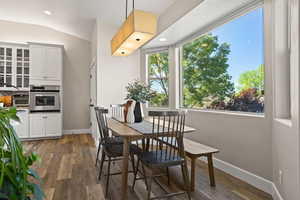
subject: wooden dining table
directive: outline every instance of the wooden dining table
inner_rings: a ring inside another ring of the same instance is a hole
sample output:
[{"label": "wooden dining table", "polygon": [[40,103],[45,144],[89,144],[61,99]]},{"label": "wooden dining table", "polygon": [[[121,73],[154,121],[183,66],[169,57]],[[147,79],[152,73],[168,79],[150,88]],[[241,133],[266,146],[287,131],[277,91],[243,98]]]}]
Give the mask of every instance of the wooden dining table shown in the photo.
[{"label": "wooden dining table", "polygon": [[[134,141],[148,137],[151,137],[151,134],[146,134],[131,127],[130,124],[125,123],[113,118],[109,118],[108,121],[108,126],[112,131],[112,135],[122,137],[124,142],[123,145],[123,152],[122,169],[121,196],[123,200],[127,200],[128,198],[128,174],[129,154],[129,148],[132,141]],[[184,131],[186,133],[193,132],[196,130],[195,129],[191,127],[185,126]],[[145,120],[149,120],[151,119],[147,119]]]}]

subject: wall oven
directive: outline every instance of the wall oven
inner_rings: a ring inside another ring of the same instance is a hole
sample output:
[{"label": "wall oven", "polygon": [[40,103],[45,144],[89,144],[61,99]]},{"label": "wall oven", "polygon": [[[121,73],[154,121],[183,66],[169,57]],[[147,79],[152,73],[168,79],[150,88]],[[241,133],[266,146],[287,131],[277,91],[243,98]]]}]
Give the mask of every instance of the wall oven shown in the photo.
[{"label": "wall oven", "polygon": [[29,109],[30,107],[30,112],[60,112],[60,87],[58,86],[42,85],[44,86],[35,86],[31,85],[30,88],[30,104]]}]

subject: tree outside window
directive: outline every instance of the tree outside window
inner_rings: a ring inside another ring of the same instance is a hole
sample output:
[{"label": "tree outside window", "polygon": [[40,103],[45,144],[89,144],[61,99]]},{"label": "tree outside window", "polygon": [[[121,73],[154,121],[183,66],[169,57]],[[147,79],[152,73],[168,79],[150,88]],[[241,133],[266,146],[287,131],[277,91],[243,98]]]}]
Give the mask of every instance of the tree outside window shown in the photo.
[{"label": "tree outside window", "polygon": [[[181,53],[181,75],[181,106],[186,108],[236,111],[262,113],[264,112],[264,63],[263,59],[264,55],[263,40],[263,8],[258,8],[238,18],[213,30],[209,33],[184,44],[180,49]],[[168,86],[169,67],[168,64],[168,52],[159,52],[147,55],[148,61],[148,80],[151,88],[158,93],[150,102],[150,106],[157,106],[161,107],[168,106],[168,97],[169,99]]]},{"label": "tree outside window", "polygon": [[168,52],[157,52],[159,53],[155,53],[147,55],[148,65],[148,81],[150,85],[152,90],[156,92],[156,95],[150,101],[150,106],[157,107],[167,107],[168,105],[169,93],[169,85],[168,81],[169,71]]},{"label": "tree outside window", "polygon": [[264,84],[263,43],[263,8],[258,8],[214,30],[209,33],[183,45],[181,49],[182,53],[181,65],[182,69],[182,106],[187,108],[237,111],[263,113],[264,111]]}]

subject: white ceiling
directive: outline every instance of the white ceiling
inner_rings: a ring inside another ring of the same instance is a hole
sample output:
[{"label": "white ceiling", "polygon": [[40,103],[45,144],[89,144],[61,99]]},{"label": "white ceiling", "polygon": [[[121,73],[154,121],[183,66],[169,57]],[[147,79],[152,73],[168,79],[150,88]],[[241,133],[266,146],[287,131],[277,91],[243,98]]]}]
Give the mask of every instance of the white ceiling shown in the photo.
[{"label": "white ceiling", "polygon": [[[35,24],[49,27],[59,31],[74,35],[84,39],[90,39],[92,30],[97,17],[113,25],[120,25],[125,17],[125,4],[126,0],[0,0],[0,20],[5,20],[26,23]],[[177,0],[136,0],[134,8],[152,12],[159,15],[167,8]],[[53,13],[51,16],[46,15],[42,12],[47,9]],[[129,6],[131,9],[131,0],[129,0]]]},{"label": "white ceiling", "polygon": [[[151,41],[146,45],[142,48],[151,48],[170,45],[182,40],[191,35],[197,32],[212,23],[227,15],[233,11],[238,9],[248,4],[259,0],[205,0],[195,8],[167,29],[157,36]],[[158,40],[162,38],[168,39],[163,42]]]}]

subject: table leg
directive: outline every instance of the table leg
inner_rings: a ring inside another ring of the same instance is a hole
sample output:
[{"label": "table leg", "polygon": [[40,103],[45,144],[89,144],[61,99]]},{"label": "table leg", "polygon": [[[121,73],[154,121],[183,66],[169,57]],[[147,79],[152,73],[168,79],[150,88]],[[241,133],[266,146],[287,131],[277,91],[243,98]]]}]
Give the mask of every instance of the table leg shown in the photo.
[{"label": "table leg", "polygon": [[122,176],[122,191],[121,189],[122,198],[123,200],[127,200],[128,198],[127,189],[128,191],[128,171],[129,153],[129,145],[130,141],[129,138],[124,138],[123,151],[123,159]]},{"label": "table leg", "polygon": [[195,189],[195,175],[196,163],[195,159],[196,160],[195,158],[191,158],[191,178],[190,191],[194,191]]},{"label": "table leg", "polygon": [[210,181],[210,185],[213,187],[215,187],[215,181],[214,170],[213,163],[212,154],[208,154],[210,155],[207,155],[208,165],[209,175]]}]

